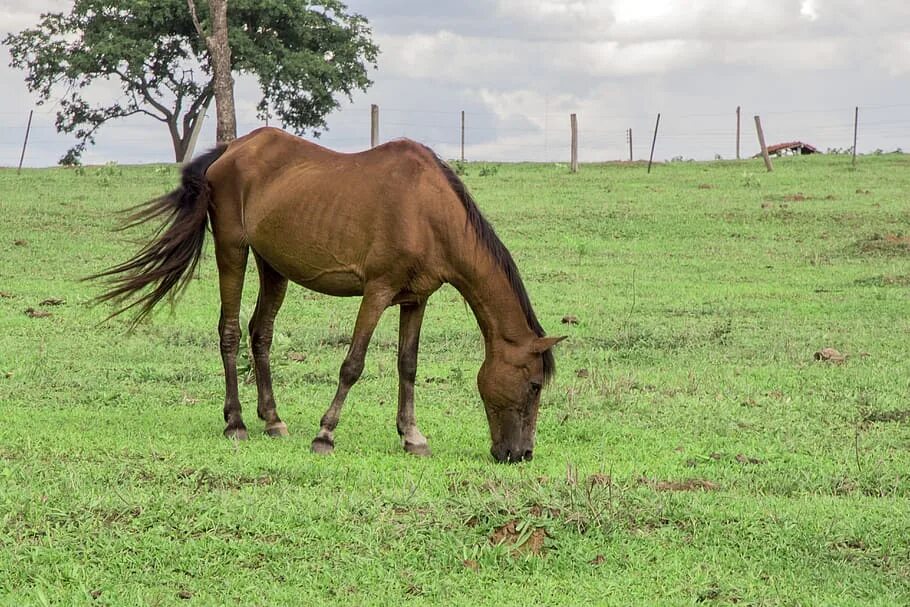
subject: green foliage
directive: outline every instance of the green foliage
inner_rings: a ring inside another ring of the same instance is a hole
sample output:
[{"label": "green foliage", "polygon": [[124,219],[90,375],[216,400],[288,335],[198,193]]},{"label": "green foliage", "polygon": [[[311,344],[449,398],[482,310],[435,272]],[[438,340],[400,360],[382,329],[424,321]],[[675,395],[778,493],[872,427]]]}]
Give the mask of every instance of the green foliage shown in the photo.
[{"label": "green foliage", "polygon": [[[559,373],[543,396],[534,461],[510,467],[491,463],[487,425],[474,382],[484,346],[475,320],[456,292],[446,286],[430,300],[423,329],[416,389],[417,418],[435,454],[417,460],[402,453],[395,430],[397,313],[388,309],[375,333],[362,378],[351,391],[338,428],[336,455],[320,459],[308,447],[334,391],[359,302],[356,298],[329,298],[292,285],[277,321],[272,356],[276,400],[293,436],[279,441],[261,436],[254,385],[239,386],[251,440],[238,445],[221,438],[223,383],[217,333],[218,285],[211,245],[175,314],[166,308],[128,334],[125,320],[98,325],[110,309],[85,305],[99,288],[78,278],[125,259],[140,235],[112,233],[117,211],[172,188],[179,174],[172,166],[29,170],[1,169],[0,285],[0,604],[19,605],[763,605],[910,605],[910,359],[908,352],[910,158],[892,155],[865,157],[849,172],[850,158],[820,156],[781,158],[767,175],[760,160],[667,164],[647,175],[643,166],[585,165],[573,176],[564,165],[500,164],[497,175],[480,178],[478,164],[468,165],[468,186],[516,260],[542,323],[549,333],[570,335],[555,348]],[[244,315],[254,309],[258,280],[251,262],[244,291]],[[813,360],[823,346],[849,355],[841,365]],[[743,172],[763,175],[760,183],[743,188]],[[28,308],[53,314],[31,318]]]},{"label": "green foliage", "polygon": [[486,164],[482,165],[478,174],[482,177],[495,176],[498,172],[499,168],[498,165],[492,164]]},{"label": "green foliage", "polygon": [[[212,95],[211,69],[205,45],[194,28],[185,0],[117,0],[76,0],[70,13],[45,13],[36,27],[6,36],[3,42],[10,47],[11,66],[26,70],[26,83],[41,104],[60,94],[56,124],[58,131],[74,134],[78,142],[61,158],[61,164],[76,165],[86,146],[94,142],[97,130],[108,121],[138,114],[148,114],[167,125],[178,161],[183,158],[192,129]],[[300,133],[325,128],[325,116],[339,105],[337,95],[351,96],[354,90],[365,90],[371,83],[367,74],[368,65],[375,65],[378,49],[372,42],[367,20],[359,14],[347,14],[345,5],[335,0],[297,0],[269,1],[239,0],[230,4],[228,15],[233,71],[255,75],[261,84],[260,115],[277,116],[286,127]],[[91,103],[92,88],[108,80],[119,84],[122,93],[108,103]],[[207,18],[207,3],[197,2],[202,20]]]}]

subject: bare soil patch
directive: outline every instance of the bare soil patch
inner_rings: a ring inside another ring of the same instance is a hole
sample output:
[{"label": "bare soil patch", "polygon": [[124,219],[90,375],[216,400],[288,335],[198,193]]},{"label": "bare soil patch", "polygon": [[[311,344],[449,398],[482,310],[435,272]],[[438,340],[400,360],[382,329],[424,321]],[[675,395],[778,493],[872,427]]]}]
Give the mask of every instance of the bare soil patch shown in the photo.
[{"label": "bare soil patch", "polygon": [[547,535],[545,529],[538,527],[530,528],[526,527],[522,528],[518,520],[513,520],[495,529],[489,539],[491,544],[512,546],[511,553],[516,556],[527,555],[540,556],[545,552],[544,542]]},{"label": "bare soil patch", "polygon": [[36,309],[30,307],[25,310],[24,313],[31,318],[45,318],[53,315],[49,312],[44,310]]},{"label": "bare soil patch", "polygon": [[712,481],[704,479],[695,478],[678,481],[671,481],[651,479],[643,477],[638,480],[640,485],[646,485],[657,491],[715,491],[720,490],[720,486]]},{"label": "bare soil patch", "polygon": [[814,360],[824,362],[835,364],[842,364],[847,360],[847,355],[841,353],[834,348],[826,347],[814,353]]},{"label": "bare soil patch", "polygon": [[854,284],[858,286],[885,287],[910,287],[910,275],[901,275],[887,274],[885,275],[874,276],[855,280]]},{"label": "bare soil patch", "polygon": [[860,254],[877,255],[888,255],[897,256],[910,254],[910,235],[906,235],[897,233],[888,233],[886,234],[874,234],[867,238],[856,243],[855,248]]},{"label": "bare soil patch", "polygon": [[910,421],[910,410],[893,410],[891,411],[887,411],[869,412],[863,415],[863,422],[899,422]]}]

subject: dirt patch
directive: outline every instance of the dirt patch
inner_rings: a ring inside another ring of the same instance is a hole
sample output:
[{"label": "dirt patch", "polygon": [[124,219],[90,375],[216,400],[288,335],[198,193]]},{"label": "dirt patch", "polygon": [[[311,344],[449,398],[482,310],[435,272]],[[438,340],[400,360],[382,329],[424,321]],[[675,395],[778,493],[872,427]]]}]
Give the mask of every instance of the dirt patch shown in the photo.
[{"label": "dirt patch", "polygon": [[6,292],[0,291],[0,298],[9,299],[15,298],[14,297],[14,295],[8,292]]},{"label": "dirt patch", "polygon": [[43,310],[37,310],[31,307],[26,309],[24,313],[31,318],[44,318],[52,316],[50,312]]},{"label": "dirt patch", "polygon": [[566,315],[561,320],[562,324],[577,325],[580,323],[577,317],[573,315]]},{"label": "dirt patch", "polygon": [[255,477],[246,476],[242,475],[238,476],[223,476],[214,474],[205,469],[197,470],[189,468],[181,471],[176,475],[180,479],[195,482],[196,488],[210,491],[215,490],[224,490],[239,489],[246,486],[267,486],[273,484],[274,480],[271,476],[266,474]]},{"label": "dirt patch", "polygon": [[856,243],[855,248],[859,253],[871,255],[888,255],[897,256],[910,254],[910,235],[906,235],[898,233],[888,233],[886,234],[874,234],[867,238]]},{"label": "dirt patch", "polygon": [[738,454],[734,457],[736,461],[741,464],[756,465],[760,465],[765,463],[764,461],[758,458],[752,457],[747,456],[743,454]]},{"label": "dirt patch", "polygon": [[709,190],[714,188],[714,186],[710,184],[704,183],[703,183],[696,186],[701,190]]},{"label": "dirt patch", "polygon": [[796,193],[798,194],[787,195],[783,197],[783,201],[794,202],[801,202],[810,199],[801,193]]},{"label": "dirt patch", "polygon": [[583,368],[582,369],[578,369],[576,372],[576,376],[579,378],[588,378],[590,375],[589,369]]},{"label": "dirt patch", "polygon": [[589,476],[587,481],[590,486],[612,486],[612,479],[610,475],[600,473],[596,473]]},{"label": "dirt patch", "polygon": [[737,454],[731,458],[723,453],[715,452],[706,457],[702,456],[700,457],[687,459],[685,463],[686,467],[696,467],[702,464],[712,461],[719,461],[732,459],[738,463],[743,464],[757,465],[766,463],[764,461],[758,458],[747,456],[741,453]]},{"label": "dirt patch", "polygon": [[544,528],[524,526],[517,520],[513,520],[495,529],[490,536],[490,543],[497,546],[502,545],[512,546],[511,553],[515,556],[527,555],[538,556],[542,555],[545,550],[544,542],[547,536]]},{"label": "dirt patch", "polygon": [[60,298],[48,298],[39,303],[40,306],[56,306],[63,305],[66,303],[64,299]]},{"label": "dirt patch", "polygon": [[646,485],[657,491],[716,491],[720,490],[720,486],[712,481],[698,478],[688,479],[681,481],[669,481],[650,479],[643,477],[638,480],[640,485]]},{"label": "dirt patch", "polygon": [[895,286],[900,287],[910,287],[910,276],[906,275],[889,275],[891,274],[858,279],[853,282],[858,286],[887,287]]},{"label": "dirt patch", "polygon": [[826,347],[814,353],[814,360],[824,362],[835,364],[842,364],[847,360],[847,355],[841,353],[834,348]]},{"label": "dirt patch", "polygon": [[184,600],[188,600],[192,598],[194,594],[190,591],[186,590],[182,590],[177,593],[177,597]]},{"label": "dirt patch", "polygon": [[103,511],[98,511],[98,514],[105,525],[109,526],[117,524],[131,521],[141,515],[143,511],[142,507],[137,506],[126,509]]},{"label": "dirt patch", "polygon": [[602,565],[606,560],[606,559],[603,554],[599,554],[596,556],[590,562],[589,560],[589,564],[596,566]]},{"label": "dirt patch", "polygon": [[308,356],[304,353],[293,351],[289,351],[287,354],[287,358],[293,361],[298,362],[304,362]]},{"label": "dirt patch", "polygon": [[17,239],[12,243],[16,246],[26,246],[28,245],[28,241],[23,239]]},{"label": "dirt patch", "polygon": [[479,565],[477,561],[472,559],[464,559],[462,562],[463,566],[468,569],[475,572],[479,570]]},{"label": "dirt patch", "polygon": [[878,422],[901,422],[910,421],[910,410],[893,410],[891,411],[869,412],[863,415],[863,421],[871,423]]}]

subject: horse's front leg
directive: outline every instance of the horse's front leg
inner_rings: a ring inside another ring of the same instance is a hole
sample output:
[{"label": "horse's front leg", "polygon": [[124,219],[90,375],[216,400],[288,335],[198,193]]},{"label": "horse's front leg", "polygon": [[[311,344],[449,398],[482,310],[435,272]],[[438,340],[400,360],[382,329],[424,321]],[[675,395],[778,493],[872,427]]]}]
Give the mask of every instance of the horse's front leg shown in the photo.
[{"label": "horse's front leg", "polygon": [[391,303],[393,295],[388,289],[366,288],[358,313],[351,345],[340,371],[338,388],[331,404],[321,419],[319,432],[310,447],[314,453],[331,453],[334,449],[334,431],[339,421],[340,413],[349,390],[359,378],[363,370],[366,352],[372,335],[383,312]]},{"label": "horse's front leg", "polygon": [[397,431],[402,440],[405,451],[414,455],[429,456],[431,452],[426,439],[417,427],[414,406],[414,386],[416,375],[420,331],[426,304],[426,299],[417,304],[401,304],[400,310],[399,346],[398,353],[399,389],[397,417]]}]

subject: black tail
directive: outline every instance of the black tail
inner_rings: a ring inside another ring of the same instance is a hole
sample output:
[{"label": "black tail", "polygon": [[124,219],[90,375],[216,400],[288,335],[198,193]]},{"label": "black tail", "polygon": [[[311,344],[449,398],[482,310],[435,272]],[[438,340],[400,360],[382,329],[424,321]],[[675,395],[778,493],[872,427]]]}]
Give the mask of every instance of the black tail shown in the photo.
[{"label": "black tail", "polygon": [[[186,288],[201,255],[205,235],[207,215],[210,199],[210,187],[205,175],[208,168],[224,153],[226,146],[221,145],[195,159],[183,168],[180,187],[168,194],[135,207],[122,230],[159,218],[165,219],[150,242],[128,261],[90,277],[88,279],[106,278],[109,290],[98,296],[96,302],[111,301],[125,305],[113,313],[110,318],[137,307],[138,312],[132,323],[138,323],[149,314],[158,302],[170,293],[174,299]],[[140,296],[147,287],[152,288]]]}]

